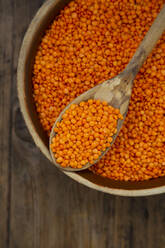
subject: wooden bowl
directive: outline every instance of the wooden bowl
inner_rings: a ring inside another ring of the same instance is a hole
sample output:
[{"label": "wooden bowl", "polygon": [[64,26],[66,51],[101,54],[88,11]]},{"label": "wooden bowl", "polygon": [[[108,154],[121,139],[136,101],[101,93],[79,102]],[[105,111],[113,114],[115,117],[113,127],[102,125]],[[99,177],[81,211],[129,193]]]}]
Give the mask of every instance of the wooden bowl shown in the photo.
[{"label": "wooden bowl", "polygon": [[[40,42],[42,36],[49,25],[53,20],[59,13],[62,8],[70,1],[68,0],[50,0],[45,2],[39,10],[32,21],[27,31],[23,41],[20,53],[18,67],[18,81],[17,85],[18,89],[18,95],[22,112],[27,126],[36,144],[47,158],[51,161],[51,159],[48,148],[48,138],[45,132],[44,132],[38,119],[32,95],[32,69],[34,61],[36,50]],[[165,192],[165,177],[163,177],[142,182],[128,182],[116,181],[98,176],[87,170],[81,172],[75,173],[67,172],[63,172],[67,175],[78,182],[96,190],[104,192],[111,194],[125,196],[141,196],[152,195],[161,193]]]}]

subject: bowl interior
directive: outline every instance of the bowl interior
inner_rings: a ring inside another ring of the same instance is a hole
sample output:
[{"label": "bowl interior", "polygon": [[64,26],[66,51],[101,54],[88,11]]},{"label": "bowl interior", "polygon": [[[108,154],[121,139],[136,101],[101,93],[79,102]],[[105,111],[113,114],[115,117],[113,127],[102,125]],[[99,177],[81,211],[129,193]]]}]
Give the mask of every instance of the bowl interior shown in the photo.
[{"label": "bowl interior", "polygon": [[[34,102],[32,95],[32,70],[34,62],[34,58],[36,53],[37,48],[45,31],[45,29],[49,27],[50,23],[54,20],[59,13],[62,8],[70,1],[68,0],[56,0],[52,1],[53,0],[47,2],[50,6],[46,9],[46,4],[42,7],[35,17],[31,25],[36,26],[36,30],[32,32],[31,37],[29,41],[28,48],[25,53],[25,57],[23,70],[24,76],[24,82],[23,88],[26,104],[26,108],[28,112],[28,118],[30,119],[35,133],[36,131],[40,139],[44,144],[48,152],[49,147],[48,146],[48,138],[47,134],[43,130],[38,118],[37,115]],[[165,185],[165,177],[154,179],[148,181],[138,182],[128,182],[116,181],[98,176],[87,170],[81,172],[77,172],[78,175],[97,185],[105,187],[105,186],[114,189],[133,190],[148,189],[163,186]],[[45,7],[45,12],[44,10]],[[42,17],[41,15],[42,12]]]}]

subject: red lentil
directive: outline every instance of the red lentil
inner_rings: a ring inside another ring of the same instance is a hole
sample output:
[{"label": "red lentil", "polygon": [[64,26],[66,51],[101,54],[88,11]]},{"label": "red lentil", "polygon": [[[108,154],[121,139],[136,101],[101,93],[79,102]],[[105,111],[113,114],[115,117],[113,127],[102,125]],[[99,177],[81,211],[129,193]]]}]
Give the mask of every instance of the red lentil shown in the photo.
[{"label": "red lentil", "polygon": [[106,150],[106,148],[110,147],[113,140],[112,136],[117,132],[117,120],[123,118],[119,110],[107,105],[107,102],[98,100],[93,100],[91,99],[85,102],[81,102],[80,104],[73,104],[67,109],[62,117],[62,121],[57,123],[57,126],[54,130],[56,134],[52,139],[51,148],[53,152],[57,162],[63,167],[81,168],[88,163],[93,164],[95,160],[97,160],[101,154],[101,152]]},{"label": "red lentil", "polygon": [[[80,94],[94,86],[118,74],[127,64],[157,15],[164,2],[163,0],[121,0],[77,0],[69,3],[46,32],[40,44],[36,55],[33,73],[34,98],[39,118],[42,125],[49,135],[51,128],[59,114],[70,101]],[[165,60],[165,34],[164,34],[142,68],[137,76],[135,81],[128,113],[123,127],[118,138],[110,151],[102,159],[99,163],[93,166],[91,170],[99,175],[117,180],[134,181],[147,180],[165,175],[165,74],[164,70]]]}]

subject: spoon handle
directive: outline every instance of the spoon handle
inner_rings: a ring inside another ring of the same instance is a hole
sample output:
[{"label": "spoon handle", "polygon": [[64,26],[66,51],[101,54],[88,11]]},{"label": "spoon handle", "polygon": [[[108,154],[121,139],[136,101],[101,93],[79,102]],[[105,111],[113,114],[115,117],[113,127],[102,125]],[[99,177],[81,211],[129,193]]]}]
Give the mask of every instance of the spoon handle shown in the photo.
[{"label": "spoon handle", "polygon": [[142,41],[131,60],[128,64],[123,72],[126,76],[126,74],[130,74],[131,71],[132,73],[132,79],[134,79],[141,67],[152,50],[160,38],[162,34],[165,30],[165,3],[164,5],[154,22]]}]

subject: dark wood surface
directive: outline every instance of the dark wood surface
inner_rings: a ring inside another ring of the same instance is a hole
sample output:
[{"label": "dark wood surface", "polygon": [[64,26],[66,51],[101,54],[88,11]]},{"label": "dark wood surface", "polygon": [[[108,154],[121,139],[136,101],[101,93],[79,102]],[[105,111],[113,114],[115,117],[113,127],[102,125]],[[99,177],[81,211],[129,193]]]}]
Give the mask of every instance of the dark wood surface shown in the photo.
[{"label": "dark wood surface", "polygon": [[16,74],[18,54],[24,34],[30,21],[44,0],[0,0],[0,248],[109,248],[165,248],[165,195],[156,196],[141,198],[126,198],[107,195],[87,188],[73,181],[54,168],[35,146],[26,127],[20,111],[17,95],[16,86]]}]

